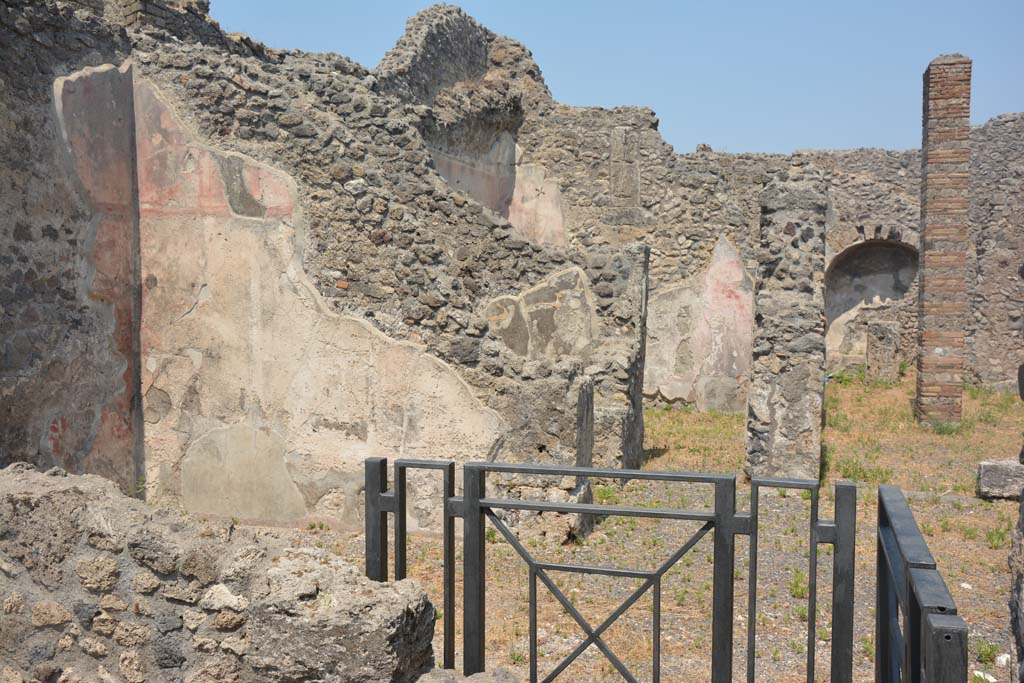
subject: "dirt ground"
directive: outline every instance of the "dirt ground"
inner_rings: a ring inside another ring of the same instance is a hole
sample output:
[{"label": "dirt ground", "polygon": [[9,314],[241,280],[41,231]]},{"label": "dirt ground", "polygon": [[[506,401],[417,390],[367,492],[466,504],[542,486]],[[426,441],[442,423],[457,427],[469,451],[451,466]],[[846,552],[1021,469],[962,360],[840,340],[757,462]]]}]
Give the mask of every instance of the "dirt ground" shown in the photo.
[{"label": "dirt ground", "polygon": [[[959,426],[922,427],[912,420],[913,376],[893,386],[868,384],[855,375],[833,376],[826,393],[827,470],[821,496],[821,519],[833,517],[832,483],[843,478],[858,482],[854,680],[873,681],[876,488],[884,482],[902,487],[962,615],[970,627],[970,670],[988,673],[998,681],[1010,680],[1001,655],[1013,653],[1008,623],[1009,574],[1006,560],[1017,503],[980,501],[974,497],[976,463],[985,459],[1015,459],[1021,448],[1024,404],[1013,395],[967,389],[964,422]],[[819,545],[817,610],[809,611],[808,501],[799,491],[762,490],[757,612],[748,615],[748,541],[738,536],[735,575],[734,680],[745,680],[748,623],[753,617],[757,631],[754,662],[758,681],[807,681],[808,631],[813,631],[814,681],[829,681],[832,560],[831,546]],[[707,534],[666,574],[661,587],[661,680],[710,681],[713,534]],[[647,470],[740,473],[743,459],[744,415],[702,414],[674,408],[653,408],[645,412]],[[654,570],[700,528],[699,523],[606,516],[585,539],[566,544],[561,538],[532,535],[524,543],[526,552],[543,561]],[[487,668],[505,667],[528,681],[528,576],[526,564],[495,529],[487,532]],[[633,481],[626,483],[592,482],[597,503],[711,510],[710,486]],[[653,601],[649,590],[604,635],[605,642],[640,681],[651,680]],[[640,585],[640,580],[550,572],[552,579],[594,628]],[[538,660],[541,680],[584,639],[584,633],[543,585],[538,583]],[[423,582],[436,606],[441,604],[441,536],[424,532],[410,536],[409,575]],[[557,678],[566,681],[615,681],[623,679],[596,647],[591,646]],[[361,563],[361,538],[356,534],[339,543],[339,550]],[[737,496],[738,511],[749,510],[750,492],[741,475]],[[434,646],[440,660],[441,628],[439,619]],[[461,629],[455,651],[461,652]]]}]

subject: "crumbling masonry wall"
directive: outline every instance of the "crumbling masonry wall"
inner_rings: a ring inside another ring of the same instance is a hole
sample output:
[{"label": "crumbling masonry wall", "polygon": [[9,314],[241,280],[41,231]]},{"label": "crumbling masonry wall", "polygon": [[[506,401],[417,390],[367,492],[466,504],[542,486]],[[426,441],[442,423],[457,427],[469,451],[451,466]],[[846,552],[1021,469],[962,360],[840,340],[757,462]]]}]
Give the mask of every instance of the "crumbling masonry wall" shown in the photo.
[{"label": "crumbling masonry wall", "polygon": [[[69,68],[98,67],[106,61],[119,61],[127,47],[122,37],[94,17],[38,3],[6,3],[0,10],[0,38],[5,59],[0,87],[0,211],[6,217],[0,226],[0,339],[0,464],[21,460],[102,474],[132,491],[142,475],[141,418],[137,363],[139,312],[134,292],[139,273],[131,237],[138,232],[132,197],[135,173],[130,149],[134,124],[130,98],[122,97],[131,80],[131,70],[97,69],[88,83],[70,80],[54,92],[52,75],[67,75]],[[94,97],[99,106],[87,112],[69,105],[71,99],[82,96]]]},{"label": "crumbling masonry wall", "polygon": [[1024,262],[1021,256],[1021,247],[1024,243],[1024,114],[1009,114],[996,117],[970,131],[969,217],[968,264],[974,267],[968,271],[968,315],[965,322],[967,351],[965,370],[969,381],[1010,391],[1015,389],[1015,369],[1024,364]]},{"label": "crumbling masonry wall", "polygon": [[[575,463],[587,387],[593,386],[594,443],[590,463],[632,465],[642,460],[642,398],[740,412],[747,403],[755,335],[754,284],[761,261],[761,189],[799,167],[828,173],[824,259],[842,283],[824,295],[859,293],[825,321],[828,367],[865,363],[887,378],[916,353],[918,279],[905,267],[919,250],[920,152],[861,149],[776,155],[676,152],[661,138],[655,113],[643,108],[574,108],[555,102],[527,48],[484,28],[456,7],[436,5],[413,17],[395,48],[373,71],[338,55],[277,51],[219,29],[202,2],[12,1],[3,6],[5,109],[32,113],[3,131],[10,143],[3,170],[15,192],[0,197],[13,221],[4,227],[4,255],[11,274],[3,284],[3,458],[62,464],[75,471],[106,471],[129,490],[177,497],[201,476],[190,464],[220,457],[227,429],[240,430],[269,457],[271,481],[284,483],[289,514],[350,518],[357,500],[359,454],[434,454]],[[1024,299],[1017,248],[1022,239],[1021,116],[1009,114],[972,130],[970,232],[965,258],[966,291],[973,313],[963,321],[966,380],[1006,385],[1024,358],[1019,300]],[[89,151],[60,135],[77,124],[58,121],[51,85],[60,77],[82,84],[116,76],[131,86],[131,114],[156,136],[136,137],[140,262],[96,260],[97,216],[74,160]],[[362,387],[331,395],[308,371],[283,384],[279,377],[312,358],[349,377],[339,358],[359,347]],[[373,390],[398,367],[441,378],[449,404],[424,387],[386,385],[394,401]],[[130,300],[92,287],[114,276],[137,283],[144,315],[131,316]],[[468,417],[447,432],[424,406],[423,397]],[[905,254],[895,274],[879,266],[878,254]],[[280,327],[289,316],[308,322],[308,334]],[[350,460],[325,451],[328,443],[344,443]],[[168,182],[177,168],[200,187]],[[465,449],[432,448],[438,440],[465,444]],[[247,472],[252,462],[226,458]],[[82,71],[105,65],[103,76]]]},{"label": "crumbling masonry wall", "polygon": [[[127,378],[141,387],[144,429],[135,430],[135,470],[116,469],[124,489],[182,501],[192,511],[291,524],[309,517],[353,523],[366,455],[444,457],[614,465],[638,463],[642,455],[641,386],[647,282],[647,249],[552,251],[513,238],[505,219],[449,187],[433,169],[421,133],[433,118],[430,108],[379,94],[370,72],[340,56],[274,52],[244,39],[172,40],[160,26],[129,33],[131,44],[116,43],[103,18],[85,15],[81,44],[112,43],[102,69],[81,71],[74,58],[55,66],[42,59],[36,81],[56,81],[65,118],[40,105],[38,115],[63,136],[56,153],[135,169],[119,187],[132,189],[129,238],[115,244],[136,259],[118,291],[141,297],[142,316],[129,317]],[[59,460],[35,445],[49,427],[52,396],[74,379],[61,371],[20,383],[30,400],[22,407],[3,405],[14,437],[4,459],[30,458],[47,465]],[[5,27],[14,46],[37,51],[38,24],[63,22],[71,12],[58,3],[5,7]],[[88,147],[108,123],[99,102],[114,103],[133,127],[116,138],[128,147]],[[96,471],[100,461],[84,457],[97,432],[90,423],[66,464],[75,471]],[[92,167],[51,167],[39,175],[88,183]],[[510,297],[528,326],[493,316],[491,303]],[[111,82],[120,89],[98,100],[99,85]],[[82,209],[87,220],[100,216],[105,206]],[[79,397],[91,408],[100,400],[88,391]],[[68,274],[76,286],[90,275],[87,271]],[[594,444],[580,463],[577,443]],[[165,29],[188,39],[187,25]],[[416,487],[418,496],[429,497],[431,486]],[[526,334],[525,350],[514,341]]]},{"label": "crumbling masonry wall", "polygon": [[306,546],[311,540],[236,528],[229,521],[198,523],[170,510],[157,511],[124,495],[111,483],[96,476],[67,476],[57,470],[44,474],[19,463],[0,471],[0,675],[3,681],[94,681],[219,683],[226,681],[360,680],[370,682],[414,681],[433,664],[432,641],[435,613],[422,590],[412,581],[383,584],[371,581],[327,550]]},{"label": "crumbling masonry wall", "polygon": [[[576,384],[586,371],[594,379],[598,437],[594,460],[610,465],[642,448],[638,431],[629,432],[640,417],[629,396],[629,380],[640,357],[646,262],[645,251],[591,254],[550,252],[511,238],[506,222],[459,193],[454,193],[427,166],[428,159],[414,124],[424,112],[372,94],[361,81],[368,82],[366,72],[338,73],[338,59],[285,57],[286,77],[278,76],[279,69],[258,60],[230,58],[197,45],[182,45],[179,53],[145,42],[135,52],[141,66],[167,96],[186,104],[178,111],[222,148],[233,149],[286,170],[296,180],[300,207],[306,223],[304,265],[330,309],[361,315],[392,337],[424,343],[432,353],[458,367],[463,378],[506,421],[501,439],[483,457],[500,458],[574,460]],[[489,301],[520,291],[572,265],[587,275],[572,286],[587,290],[596,315],[592,343],[575,355],[553,346],[549,353],[527,359],[501,340],[484,315]]]},{"label": "crumbling masonry wall", "polygon": [[746,429],[747,475],[818,479],[825,376],[824,297],[825,231],[827,205],[827,178],[817,170],[797,168],[769,183],[762,192],[761,254],[755,293],[755,323],[754,350]]},{"label": "crumbling masonry wall", "polygon": [[[559,202],[570,244],[587,249],[641,238],[652,247],[650,316],[644,395],[653,400],[692,405],[700,409],[744,411],[749,379],[749,346],[753,331],[751,282],[759,264],[759,193],[764,184],[793,165],[813,166],[831,174],[825,256],[829,263],[850,248],[870,242],[917,251],[918,168],[915,153],[857,149],[840,152],[801,152],[791,155],[724,154],[705,149],[679,155],[659,136],[655,114],[640,108],[594,109],[554,105],[533,116],[528,110],[519,131],[517,165],[538,168],[559,186]],[[916,350],[916,279],[900,298],[874,301],[873,297],[848,315],[851,333],[846,344],[861,351],[855,362],[865,363],[866,327],[879,319],[899,325],[901,343],[894,364],[914,358]],[[845,335],[839,335],[834,355],[838,360]]]},{"label": "crumbling masonry wall", "polygon": [[[685,403],[704,409],[734,410],[744,405],[748,373],[742,365],[716,364],[711,373],[723,378],[714,397],[694,378],[709,369],[696,367],[693,359],[706,357],[707,337],[699,327],[711,327],[714,349],[751,335],[753,322],[738,303],[750,298],[743,288],[733,289],[723,307],[703,308],[716,319],[709,324],[687,312],[706,281],[719,267],[722,238],[736,251],[748,280],[758,267],[759,193],[763,184],[792,164],[809,164],[830,173],[826,265],[844,256],[870,256],[871,250],[858,251],[863,245],[897,250],[908,256],[897,270],[879,274],[879,288],[869,279],[854,284],[863,297],[833,328],[827,319],[829,369],[866,364],[871,326],[884,325],[897,329],[897,346],[888,373],[917,359],[918,278],[902,266],[915,260],[919,247],[921,152],[872,149],[797,152],[791,155],[727,154],[702,146],[692,153],[677,153],[657,134],[658,118],[650,110],[626,106],[608,110],[542,102],[526,110],[517,132],[516,170],[528,167],[552,185],[543,195],[558,198],[559,231],[565,231],[569,244],[587,248],[640,239],[651,246],[651,316],[644,394],[653,400]],[[1023,200],[1020,191],[1020,115],[1006,115],[971,130],[971,216],[966,271],[973,312],[965,322],[968,380],[991,386],[1010,387],[1022,353],[1019,308],[1011,302],[1024,297],[1024,280],[1013,271],[1015,259],[998,244],[1019,245]],[[526,239],[537,239],[537,227],[512,215],[513,228]]]}]

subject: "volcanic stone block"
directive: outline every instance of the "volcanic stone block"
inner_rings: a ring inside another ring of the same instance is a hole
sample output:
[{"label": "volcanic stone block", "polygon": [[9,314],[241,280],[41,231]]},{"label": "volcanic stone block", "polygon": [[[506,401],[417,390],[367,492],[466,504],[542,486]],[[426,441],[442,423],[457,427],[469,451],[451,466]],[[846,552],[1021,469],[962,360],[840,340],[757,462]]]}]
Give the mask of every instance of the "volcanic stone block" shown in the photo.
[{"label": "volcanic stone block", "polygon": [[987,499],[1005,499],[1020,500],[1021,492],[1024,487],[1024,464],[1014,461],[981,461],[978,466],[978,475],[977,490],[979,497]]}]

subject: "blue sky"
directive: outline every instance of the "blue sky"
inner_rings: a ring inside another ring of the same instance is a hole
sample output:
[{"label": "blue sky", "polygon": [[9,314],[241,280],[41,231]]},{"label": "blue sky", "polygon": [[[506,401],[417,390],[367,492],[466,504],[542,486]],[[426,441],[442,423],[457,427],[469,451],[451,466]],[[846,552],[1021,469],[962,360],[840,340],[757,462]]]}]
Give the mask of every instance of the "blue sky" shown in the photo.
[{"label": "blue sky", "polygon": [[[974,59],[972,122],[977,124],[1001,113],[1024,111],[1024,0],[913,0],[775,1],[691,0],[680,1],[542,0],[467,1],[459,4],[488,28],[523,42],[533,53],[555,98],[568,104],[603,106],[636,105],[652,107],[659,116],[662,135],[682,153],[702,142],[728,152],[788,152],[798,149],[838,149],[854,147],[912,148],[920,145],[921,74],[932,57],[958,51]],[[211,13],[227,31],[242,31],[273,47],[338,52],[372,68],[403,32],[406,18],[431,3],[402,0],[211,0]]]}]

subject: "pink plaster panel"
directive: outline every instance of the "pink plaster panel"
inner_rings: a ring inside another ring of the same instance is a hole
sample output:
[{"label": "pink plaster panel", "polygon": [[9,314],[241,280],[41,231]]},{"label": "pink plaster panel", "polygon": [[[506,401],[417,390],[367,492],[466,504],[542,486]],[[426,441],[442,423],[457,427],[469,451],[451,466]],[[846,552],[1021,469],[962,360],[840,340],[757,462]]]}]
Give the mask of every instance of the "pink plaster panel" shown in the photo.
[{"label": "pink plaster panel", "polygon": [[139,82],[136,89],[137,151],[141,215],[173,215],[234,217],[229,192],[248,193],[246,200],[262,205],[268,217],[290,216],[294,209],[289,185],[284,174],[246,160],[242,167],[242,185],[230,189],[225,177],[225,165],[221,163],[229,155],[190,142],[180,123],[161,100],[152,84]]},{"label": "pink plaster panel", "polygon": [[[137,241],[136,184],[132,71],[129,65],[119,69],[110,66],[85,70],[55,82],[55,97],[59,118],[73,168],[94,211],[95,234],[89,259],[92,272],[89,296],[112,306],[113,327],[110,341],[113,352],[125,361],[118,391],[100,408],[98,421],[84,413],[54,416],[47,439],[54,459],[70,470],[99,474],[117,482],[130,491],[137,481],[136,454],[138,423],[136,394],[139,370],[137,312],[138,275],[135,248]],[[72,434],[84,431],[91,433],[91,448],[80,462],[65,444]]]},{"label": "pink plaster panel", "polygon": [[700,275],[679,285],[664,288],[652,293],[648,321],[647,362],[645,368],[645,393],[671,401],[681,401],[695,405],[699,410],[742,411],[749,381],[753,334],[753,301],[751,281],[738,254],[727,240],[720,238],[707,269]]}]

